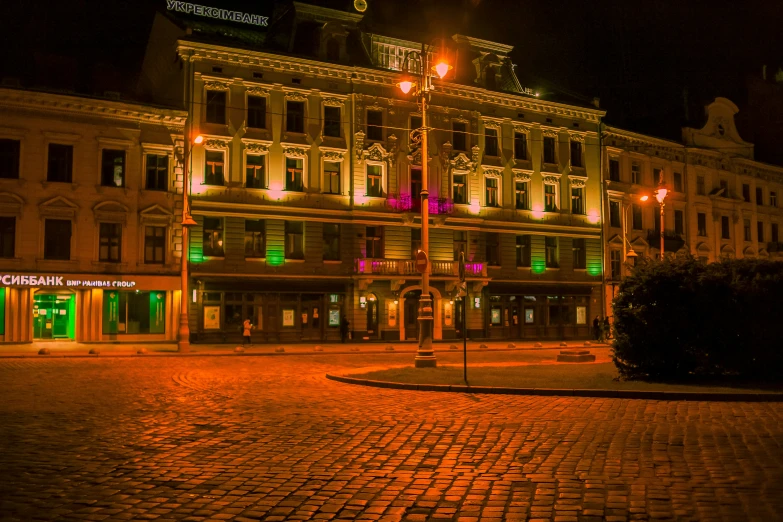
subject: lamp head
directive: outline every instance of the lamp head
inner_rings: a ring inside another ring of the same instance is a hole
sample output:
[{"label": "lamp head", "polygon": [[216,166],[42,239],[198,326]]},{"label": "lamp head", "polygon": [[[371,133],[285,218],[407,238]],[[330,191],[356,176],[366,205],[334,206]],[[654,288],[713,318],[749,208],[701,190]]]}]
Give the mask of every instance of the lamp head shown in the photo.
[{"label": "lamp head", "polygon": [[647,201],[649,198],[649,196],[648,195],[644,195],[640,197],[639,200],[643,202]]},{"label": "lamp head", "polygon": [[668,191],[665,187],[666,186],[661,186],[656,190],[655,195],[656,198],[659,203],[659,204],[663,202],[666,196]]},{"label": "lamp head", "polygon": [[405,80],[400,81],[397,85],[404,94],[408,94],[411,90],[414,84],[413,82],[408,79],[403,79]]},{"label": "lamp head", "polygon": [[199,134],[193,139],[193,143],[195,144],[199,144],[203,143],[204,139],[204,137],[203,136]]},{"label": "lamp head", "polygon": [[183,217],[181,225],[182,224],[183,227],[190,227],[195,226],[198,224],[189,213]]},{"label": "lamp head", "polygon": [[442,57],[432,68],[438,75],[442,80],[445,76],[453,67],[445,61]]},{"label": "lamp head", "polygon": [[638,257],[638,254],[632,249],[627,252],[626,257],[630,258],[634,258]]}]

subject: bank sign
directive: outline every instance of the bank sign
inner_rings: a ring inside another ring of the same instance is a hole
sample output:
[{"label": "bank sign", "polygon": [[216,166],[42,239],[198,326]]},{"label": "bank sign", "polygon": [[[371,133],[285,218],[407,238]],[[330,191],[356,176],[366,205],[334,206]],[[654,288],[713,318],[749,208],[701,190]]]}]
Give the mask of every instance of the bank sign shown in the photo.
[{"label": "bank sign", "polygon": [[127,280],[108,279],[104,276],[90,277],[86,278],[75,275],[34,275],[10,274],[0,275],[0,287],[52,287],[75,288],[134,288],[137,281]]},{"label": "bank sign", "polygon": [[267,27],[268,23],[268,17],[223,9],[210,7],[176,0],[167,0],[167,10],[174,11],[216,19]]}]

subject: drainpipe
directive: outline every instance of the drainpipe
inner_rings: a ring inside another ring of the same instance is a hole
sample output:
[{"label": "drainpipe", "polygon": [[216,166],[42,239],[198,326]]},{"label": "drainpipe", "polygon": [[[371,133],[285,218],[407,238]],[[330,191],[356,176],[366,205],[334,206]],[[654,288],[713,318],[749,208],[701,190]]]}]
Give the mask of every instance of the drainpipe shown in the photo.
[{"label": "drainpipe", "polygon": [[603,122],[599,119],[598,131],[599,160],[598,162],[600,189],[600,212],[601,232],[600,236],[601,246],[601,260],[602,264],[601,281],[601,306],[602,314],[604,318],[608,317],[606,305],[606,284],[605,269],[606,271],[605,258],[606,251],[605,234],[605,203],[604,199],[605,193],[605,183],[602,165],[603,155],[603,147],[602,143],[603,131]]}]

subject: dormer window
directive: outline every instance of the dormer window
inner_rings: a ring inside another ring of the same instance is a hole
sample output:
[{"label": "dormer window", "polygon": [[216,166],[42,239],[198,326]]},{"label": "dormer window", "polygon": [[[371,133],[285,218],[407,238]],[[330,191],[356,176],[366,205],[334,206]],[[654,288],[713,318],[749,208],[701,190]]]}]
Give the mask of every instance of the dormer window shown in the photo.
[{"label": "dormer window", "polygon": [[332,37],[327,40],[326,45],[326,56],[327,60],[336,62],[340,60],[340,45],[336,38]]}]

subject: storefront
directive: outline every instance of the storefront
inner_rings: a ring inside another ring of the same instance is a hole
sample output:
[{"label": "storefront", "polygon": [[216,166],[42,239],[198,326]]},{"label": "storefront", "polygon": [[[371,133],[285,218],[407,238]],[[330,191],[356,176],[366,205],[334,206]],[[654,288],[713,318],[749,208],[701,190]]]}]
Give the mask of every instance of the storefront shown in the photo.
[{"label": "storefront", "polygon": [[69,274],[0,274],[0,341],[20,343],[51,340],[71,340],[79,342],[159,342],[175,340],[179,303],[180,278],[175,276]]}]

